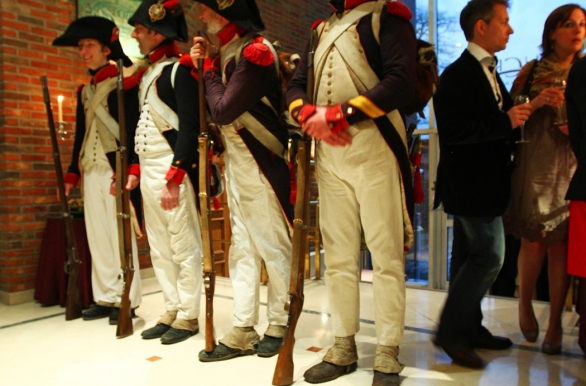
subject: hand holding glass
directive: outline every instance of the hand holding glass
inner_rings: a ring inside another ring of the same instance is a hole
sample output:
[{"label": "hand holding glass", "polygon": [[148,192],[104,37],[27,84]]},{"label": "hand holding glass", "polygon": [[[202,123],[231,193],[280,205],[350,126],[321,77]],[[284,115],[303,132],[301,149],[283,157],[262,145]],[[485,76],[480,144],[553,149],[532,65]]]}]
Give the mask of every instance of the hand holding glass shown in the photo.
[{"label": "hand holding glass", "polygon": [[[554,121],[554,125],[559,127],[567,124],[567,117],[566,106],[565,101],[561,105],[556,108],[556,117]],[[565,92],[566,86],[566,80],[560,77],[555,77],[552,83],[552,86],[562,92]]]},{"label": "hand holding glass", "polygon": [[[529,104],[530,100],[528,96],[526,95],[517,95],[514,100],[514,104],[516,105]],[[525,124],[524,123],[520,125],[521,135],[521,136],[520,140],[516,141],[516,143],[528,143],[529,141],[524,139],[524,128]]]}]

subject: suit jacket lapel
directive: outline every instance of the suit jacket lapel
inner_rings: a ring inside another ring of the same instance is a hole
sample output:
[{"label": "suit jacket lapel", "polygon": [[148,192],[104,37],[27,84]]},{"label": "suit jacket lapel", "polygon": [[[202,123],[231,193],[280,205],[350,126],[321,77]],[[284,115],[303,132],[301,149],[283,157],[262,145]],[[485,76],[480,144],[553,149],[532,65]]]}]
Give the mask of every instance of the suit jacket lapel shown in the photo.
[{"label": "suit jacket lapel", "polygon": [[[496,109],[500,110],[500,109],[496,100],[494,97],[494,92],[490,83],[482,67],[482,65],[466,48],[462,54],[462,59],[466,61],[468,66],[471,68],[475,75],[480,81],[482,88],[481,93],[486,96],[486,100],[487,106],[492,106]],[[497,77],[501,93],[504,97],[505,93],[509,99],[507,90],[502,83],[497,73]],[[505,100],[503,100],[503,109],[505,106]]]}]

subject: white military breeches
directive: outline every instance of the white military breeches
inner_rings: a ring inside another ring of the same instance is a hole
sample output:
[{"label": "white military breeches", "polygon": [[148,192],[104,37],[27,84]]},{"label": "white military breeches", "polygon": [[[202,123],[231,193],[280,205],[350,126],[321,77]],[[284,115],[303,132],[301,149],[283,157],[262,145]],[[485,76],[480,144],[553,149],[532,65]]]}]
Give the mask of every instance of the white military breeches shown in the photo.
[{"label": "white military breeches", "polygon": [[161,286],[167,311],[178,311],[176,319],[189,320],[197,318],[199,313],[202,280],[201,235],[195,195],[190,179],[186,174],[180,188],[179,206],[169,211],[163,210],[160,204],[161,192],[166,183],[165,177],[174,155],[170,154],[152,158],[140,157],[141,171],[141,188],[144,204],[146,228],[148,236],[153,266],[158,281]]},{"label": "white military breeches", "polygon": [[[89,247],[91,253],[92,267],[92,288],[94,300],[97,304],[105,306],[119,305],[122,293],[121,266],[118,239],[119,235],[116,214],[116,198],[110,194],[110,188],[112,181],[112,171],[110,167],[94,164],[91,168],[83,171],[83,178],[84,216]],[[130,293],[131,308],[139,307],[141,300],[141,281],[139,271],[138,255],[135,235],[132,229],[132,243],[133,263],[136,270],[131,286]]]},{"label": "white military breeches", "polygon": [[258,324],[260,274],[262,261],[264,260],[269,278],[268,286],[267,313],[269,324],[284,326],[287,322],[287,314],[283,308],[287,299],[290,267],[291,245],[290,231],[288,223],[274,191],[260,169],[257,163],[237,132],[231,128],[221,128],[226,148],[225,158],[228,204],[230,212],[231,229],[232,233],[229,254],[230,275],[234,291],[234,303],[233,310],[235,327],[251,327]]},{"label": "white military breeches", "polygon": [[405,296],[403,227],[400,172],[394,155],[377,128],[358,130],[351,128],[352,144],[347,147],[334,147],[319,141],[317,154],[318,184],[320,195],[320,222],[325,252],[325,279],[330,301],[334,334],[338,338],[353,335],[359,330],[359,261],[362,227],[372,259],[374,272],[373,285],[375,308],[375,322],[378,345],[395,346],[400,344],[404,330]]}]

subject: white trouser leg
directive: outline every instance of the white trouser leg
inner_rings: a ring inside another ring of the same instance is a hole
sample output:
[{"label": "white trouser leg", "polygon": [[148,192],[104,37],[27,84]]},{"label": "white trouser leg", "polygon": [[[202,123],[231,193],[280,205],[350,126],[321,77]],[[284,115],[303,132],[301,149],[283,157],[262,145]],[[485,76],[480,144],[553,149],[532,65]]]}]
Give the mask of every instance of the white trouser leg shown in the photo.
[{"label": "white trouser leg", "polygon": [[319,143],[318,158],[318,180],[320,192],[320,219],[325,252],[326,271],[325,275],[332,312],[334,335],[340,337],[354,335],[358,330],[359,299],[358,290],[360,224],[364,230],[365,239],[372,256],[374,270],[373,287],[375,298],[375,321],[378,344],[395,347],[400,344],[404,329],[405,297],[402,207],[401,198],[401,181],[396,159],[377,129],[367,129],[355,133],[352,145],[344,148],[335,148],[323,143]]},{"label": "white trouser leg", "polygon": [[154,159],[141,157],[141,190],[143,197],[146,227],[151,251],[151,257],[155,273],[163,292],[166,309],[170,311],[178,311],[177,319],[190,320],[198,317],[199,311],[202,279],[201,236],[198,213],[196,207],[196,197],[188,175],[180,186],[179,207],[166,211],[161,208],[160,203],[161,192],[166,183],[165,176],[173,158],[173,154]]},{"label": "white trouser leg", "polygon": [[[290,229],[275,193],[248,149],[237,133],[233,130],[222,129],[227,152],[225,156],[228,202],[230,213],[232,236],[229,255],[230,275],[234,290],[234,326],[241,327],[253,326],[258,323],[259,291],[261,260],[264,260],[269,278],[267,315],[270,325],[286,325],[287,317],[284,307],[287,296],[290,267],[291,246]],[[277,158],[274,162],[282,162]]]},{"label": "white trouser leg", "polygon": [[[92,263],[92,289],[95,302],[101,305],[111,306],[120,303],[122,290],[122,282],[120,278],[121,266],[118,239],[118,229],[116,215],[116,198],[109,193],[112,180],[112,172],[111,168],[95,165],[90,169],[84,172],[84,216]],[[134,264],[136,271],[131,287],[130,296],[131,306],[134,308],[141,304],[141,283],[139,269],[138,255],[135,235],[132,231],[132,248]]]}]

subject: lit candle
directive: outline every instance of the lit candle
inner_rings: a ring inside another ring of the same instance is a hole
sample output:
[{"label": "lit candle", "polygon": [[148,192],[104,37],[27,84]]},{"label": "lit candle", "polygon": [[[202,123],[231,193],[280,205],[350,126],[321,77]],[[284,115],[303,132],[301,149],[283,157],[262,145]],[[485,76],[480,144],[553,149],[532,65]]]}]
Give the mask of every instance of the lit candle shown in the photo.
[{"label": "lit candle", "polygon": [[63,122],[63,101],[64,97],[61,95],[59,95],[58,98],[58,122]]}]

